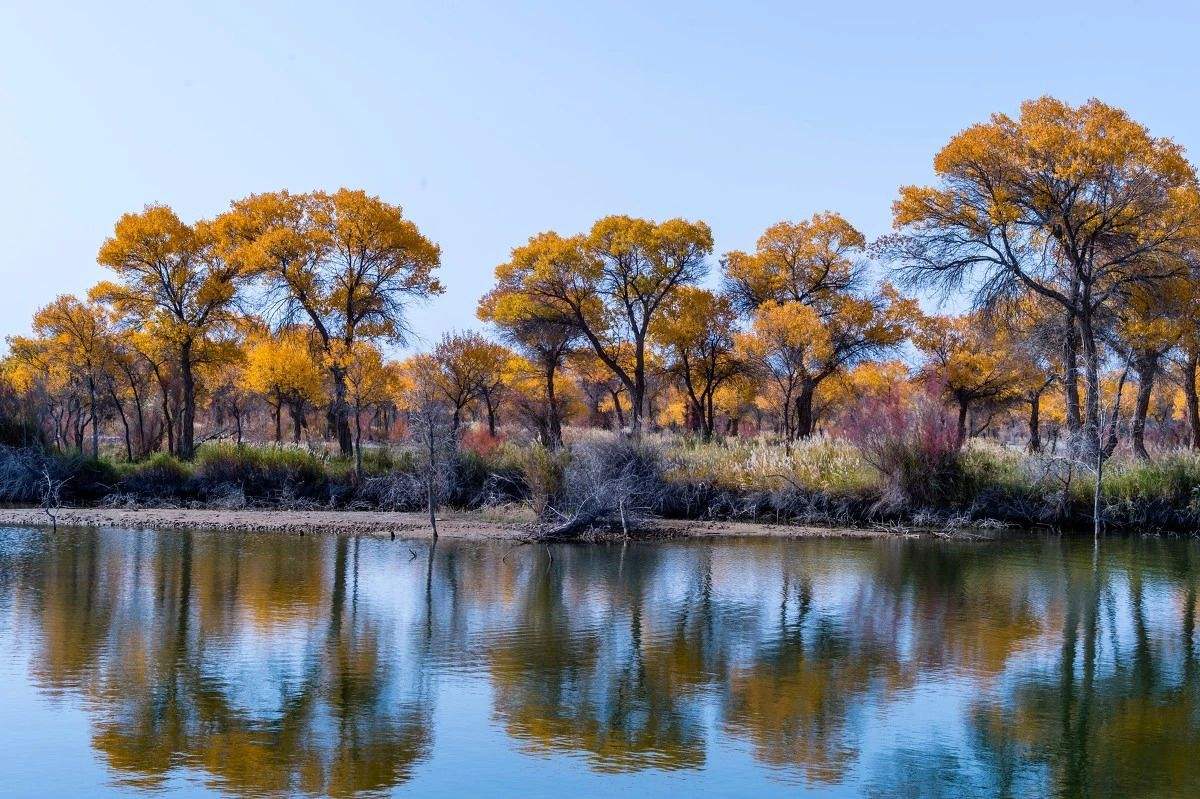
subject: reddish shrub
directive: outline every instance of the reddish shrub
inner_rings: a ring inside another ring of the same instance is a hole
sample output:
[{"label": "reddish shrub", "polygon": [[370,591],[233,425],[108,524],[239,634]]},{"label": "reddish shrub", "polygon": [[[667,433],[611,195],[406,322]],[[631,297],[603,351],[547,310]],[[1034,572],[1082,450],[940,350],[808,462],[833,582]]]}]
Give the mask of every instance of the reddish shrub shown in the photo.
[{"label": "reddish shrub", "polygon": [[884,500],[893,505],[907,504],[918,507],[943,505],[956,494],[960,483],[959,452],[956,423],[940,400],[940,386],[926,384],[907,400],[896,390],[881,398],[866,399],[841,419],[842,434],[860,449],[865,460],[879,471],[884,481]]},{"label": "reddish shrub", "polygon": [[493,437],[485,427],[471,427],[460,434],[460,449],[467,451],[482,458],[489,458],[507,439],[501,433]]}]

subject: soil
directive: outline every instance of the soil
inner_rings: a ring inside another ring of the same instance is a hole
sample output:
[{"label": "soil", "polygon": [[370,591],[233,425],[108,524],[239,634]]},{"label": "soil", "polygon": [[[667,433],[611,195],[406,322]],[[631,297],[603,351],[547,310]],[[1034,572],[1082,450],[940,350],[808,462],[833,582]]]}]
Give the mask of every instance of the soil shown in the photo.
[{"label": "soil", "polygon": [[[53,512],[58,525],[67,526],[155,529],[180,529],[299,534],[322,533],[428,538],[432,534],[427,515],[420,513],[326,510],[278,510],[61,508]],[[864,538],[914,536],[929,533],[883,528],[829,528],[747,522],[656,520],[636,536],[645,539],[752,537],[783,538],[844,537]],[[438,516],[439,537],[472,540],[526,540],[536,537],[536,527],[522,512],[500,511],[448,511]],[[1,508],[0,526],[50,526],[54,523],[45,510],[38,508]],[[963,533],[954,537],[974,538],[979,534]],[[586,537],[592,540],[612,538],[602,535]]]}]

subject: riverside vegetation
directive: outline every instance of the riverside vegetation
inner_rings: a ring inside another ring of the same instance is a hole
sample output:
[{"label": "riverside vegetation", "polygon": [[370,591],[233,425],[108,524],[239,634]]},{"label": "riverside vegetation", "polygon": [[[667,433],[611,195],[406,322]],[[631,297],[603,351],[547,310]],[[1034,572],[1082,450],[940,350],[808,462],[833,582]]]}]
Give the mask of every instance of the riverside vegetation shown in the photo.
[{"label": "riverside vegetation", "polygon": [[[490,333],[449,332],[428,351],[392,361],[386,347],[407,341],[406,309],[441,293],[439,250],[398,207],[359,190],[248,195],[212,219],[188,223],[161,204],[122,216],[97,256],[111,276],[82,298],[62,295],[35,314],[31,336],[12,336],[0,373],[0,499],[13,503],[199,504],[222,507],[426,508],[436,529],[436,508],[522,503],[541,536],[569,537],[600,529],[632,534],[654,516],[854,525],[958,526],[976,524],[1189,532],[1200,528],[1200,198],[1195,171],[1180,147],[1098,100],[1074,106],[1046,97],[1024,103],[1017,118],[1000,113],[955,135],[934,159],[936,185],[902,187],[893,205],[894,231],[872,242],[835,211],[768,226],[752,250],[722,254],[718,289],[704,287],[716,245],[706,222],[608,216],[578,234],[538,233],[511,251],[477,308]],[[970,301],[962,314],[926,314],[911,293],[917,289]]]},{"label": "riverside vegetation", "polygon": [[[522,509],[505,517],[526,520],[537,534],[548,537],[570,536],[587,531],[630,535],[650,530],[652,518],[749,521],[832,526],[914,527],[944,532],[976,527],[1091,529],[1092,487],[1087,480],[1070,478],[1071,462],[1051,456],[1035,456],[988,441],[973,441],[963,448],[930,449],[912,442],[891,448],[886,461],[870,458],[848,441],[820,436],[789,446],[763,438],[705,442],[669,435],[646,436],[641,442],[590,432],[576,439],[567,431],[568,444],[557,452],[542,445],[473,437],[453,454],[436,500],[458,509]],[[0,501],[16,504],[43,503],[47,473],[58,486],[62,504],[116,508],[319,509],[414,511],[426,509],[428,489],[416,455],[410,449],[369,449],[360,474],[351,459],[289,446],[204,444],[190,462],[162,452],[135,463],[74,454],[33,456],[27,449],[0,448]],[[1101,507],[1110,530],[1187,534],[1200,526],[1200,455],[1181,450],[1145,463],[1135,458],[1116,458],[1101,483]]]}]

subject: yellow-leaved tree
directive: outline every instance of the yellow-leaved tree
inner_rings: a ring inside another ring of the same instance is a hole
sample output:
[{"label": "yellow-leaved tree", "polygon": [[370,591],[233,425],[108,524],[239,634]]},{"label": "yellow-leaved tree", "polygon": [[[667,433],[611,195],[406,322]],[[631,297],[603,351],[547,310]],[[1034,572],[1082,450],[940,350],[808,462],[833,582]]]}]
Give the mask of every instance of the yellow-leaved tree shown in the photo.
[{"label": "yellow-leaved tree", "polygon": [[357,477],[361,478],[363,467],[362,440],[362,416],[369,408],[388,402],[395,387],[395,376],[385,361],[379,348],[368,341],[359,340],[347,354],[342,365],[346,377],[347,397],[354,414],[354,446]]},{"label": "yellow-leaved tree", "polygon": [[675,219],[659,222],[626,216],[611,216],[598,220],[586,235],[563,237],[551,231],[532,237],[520,255],[496,271],[505,290],[518,291],[553,318],[569,323],[589,345],[597,358],[623,386],[630,399],[630,426],[634,435],[640,435],[647,412],[647,365],[650,328],[666,302],[681,286],[697,283],[706,271],[706,258],[713,248],[712,234],[706,223]]},{"label": "yellow-leaved tree", "polygon": [[[996,411],[1019,399],[1029,375],[1021,358],[994,326],[986,324],[977,312],[954,316],[924,316],[918,323],[913,342],[926,358],[921,375],[933,383],[955,407],[957,412],[957,441],[960,448],[968,437],[986,429]],[[977,412],[985,414],[983,419],[972,423],[971,414]]]},{"label": "yellow-leaved tree", "polygon": [[318,406],[325,398],[325,371],[315,356],[311,342],[311,331],[302,326],[285,327],[274,335],[262,331],[250,337],[247,343],[245,379],[249,388],[264,397],[273,412],[276,443],[282,440],[281,413],[285,405],[289,410],[293,424],[293,441],[298,442],[305,422],[306,408]]},{"label": "yellow-leaved tree", "polygon": [[736,353],[734,336],[737,326],[738,316],[732,297],[694,286],[682,286],[666,300],[664,312],[658,316],[651,330],[656,342],[665,351],[668,371],[682,384],[686,396],[690,429],[700,432],[706,442],[713,437],[716,419],[716,393],[722,385],[742,370],[742,362]]},{"label": "yellow-leaved tree", "polygon": [[230,211],[216,220],[229,257],[263,281],[268,308],[279,311],[286,322],[305,320],[310,324],[324,356],[332,387],[332,420],[342,454],[349,457],[354,451],[343,354],[352,351],[356,342],[380,340],[402,342],[407,331],[405,313],[410,303],[441,293],[443,289],[434,274],[440,263],[440,248],[421,234],[415,223],[405,218],[401,208],[359,190],[340,189],[334,192],[295,194],[284,191],[254,195],[234,202]]},{"label": "yellow-leaved tree", "polygon": [[88,401],[88,423],[91,431],[92,458],[99,458],[99,438],[102,394],[115,367],[115,333],[110,326],[107,311],[96,303],[82,302],[71,295],[61,295],[34,315],[33,324],[34,333],[49,343],[55,357],[74,372],[74,377],[83,385]]},{"label": "yellow-leaved tree", "polygon": [[[912,283],[949,291],[973,284],[978,307],[1028,291],[1059,307],[1064,320],[1062,381],[1074,448],[1100,471],[1108,447],[1103,442],[1101,374],[1105,356],[1103,329],[1135,287],[1155,291],[1184,270],[1183,249],[1194,234],[1196,178],[1179,145],[1155,136],[1121,110],[1094,99],[1076,107],[1048,96],[1023,103],[1017,118],[1000,113],[955,135],[934,158],[937,186],[903,186],[893,208],[896,234],[880,240],[877,250],[899,263]],[[1085,393],[1081,415],[1077,379],[1081,347]]]},{"label": "yellow-leaved tree", "polygon": [[[529,406],[529,390],[522,390],[519,395],[524,416],[535,420],[542,443],[551,449],[562,445],[562,416],[558,392],[562,367],[581,334],[574,320],[553,303],[543,301],[525,283],[537,272],[539,259],[565,258],[569,263],[580,255],[576,249],[551,234],[546,237],[534,237],[528,244],[514,249],[510,261],[495,267],[496,286],[481,298],[476,312],[479,318],[496,326],[504,340],[518,348],[529,367],[535,367],[540,375],[543,410],[536,412]],[[519,370],[522,387],[528,389],[529,371],[523,366]]]},{"label": "yellow-leaved tree", "polygon": [[100,283],[91,290],[91,299],[110,304],[129,326],[141,329],[153,328],[163,348],[169,350],[179,375],[182,406],[176,452],[185,460],[193,455],[196,406],[196,371],[198,364],[228,354],[219,340],[228,335],[236,316],[234,301],[239,283],[245,273],[239,262],[227,258],[212,223],[201,222],[188,226],[166,205],[150,205],[141,212],[122,215],[99,251],[98,262],[114,271],[116,280]]},{"label": "yellow-leaved tree", "polygon": [[733,250],[724,257],[725,278],[733,294],[744,309],[756,314],[765,306],[770,306],[758,326],[773,344],[777,358],[771,368],[774,378],[779,381],[786,335],[779,329],[787,315],[810,334],[803,358],[789,343],[785,345],[788,377],[783,392],[790,405],[782,409],[785,431],[800,438],[810,436],[815,426],[814,399],[819,384],[840,371],[893,350],[906,339],[918,310],[914,301],[901,295],[888,283],[872,288],[866,271],[864,236],[839,214],[824,211],[802,222],[781,222],[768,228],[758,240],[754,254]]}]

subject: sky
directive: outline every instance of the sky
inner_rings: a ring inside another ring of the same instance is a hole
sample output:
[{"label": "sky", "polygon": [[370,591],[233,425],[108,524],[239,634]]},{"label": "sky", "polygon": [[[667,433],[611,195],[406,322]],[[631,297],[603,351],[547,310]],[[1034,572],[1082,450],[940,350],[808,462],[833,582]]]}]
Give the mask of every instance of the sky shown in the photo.
[{"label": "sky", "polygon": [[750,248],[769,224],[835,209],[873,239],[890,228],[890,207],[900,185],[932,181],[932,156],[956,132],[997,112],[1017,113],[1021,100],[1049,94],[1074,103],[1094,97],[1125,108],[1156,135],[1172,137],[1200,159],[1200,2],[875,3],[637,2],[226,3],[0,2],[0,336],[27,333],[32,313],[61,293],[82,293],[105,276],[94,257],[120,215],[151,203],[169,203],[184,220],[212,217],[237,198],[260,191],[361,188],[399,206],[442,250],[444,294],[410,313],[421,346],[452,329],[478,327],[474,305],[511,249],[541,230],[574,233],[612,213],[706,220],[715,232],[714,274],[722,252]]}]

